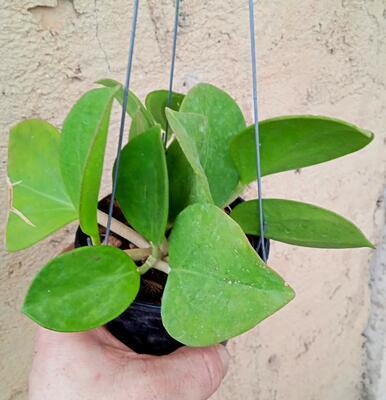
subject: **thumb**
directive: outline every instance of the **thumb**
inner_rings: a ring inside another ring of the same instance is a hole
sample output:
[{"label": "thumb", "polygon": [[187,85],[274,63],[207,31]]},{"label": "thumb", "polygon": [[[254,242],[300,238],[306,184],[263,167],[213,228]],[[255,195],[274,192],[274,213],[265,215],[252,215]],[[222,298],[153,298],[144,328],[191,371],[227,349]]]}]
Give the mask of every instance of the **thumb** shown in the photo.
[{"label": "thumb", "polygon": [[168,387],[166,391],[168,393],[167,400],[179,399],[190,400],[206,400],[217,390],[227,371],[229,363],[229,353],[223,345],[216,346],[201,348],[195,348],[183,347],[168,356],[164,356],[159,359],[161,365],[157,366],[163,371],[163,383],[168,382]]}]

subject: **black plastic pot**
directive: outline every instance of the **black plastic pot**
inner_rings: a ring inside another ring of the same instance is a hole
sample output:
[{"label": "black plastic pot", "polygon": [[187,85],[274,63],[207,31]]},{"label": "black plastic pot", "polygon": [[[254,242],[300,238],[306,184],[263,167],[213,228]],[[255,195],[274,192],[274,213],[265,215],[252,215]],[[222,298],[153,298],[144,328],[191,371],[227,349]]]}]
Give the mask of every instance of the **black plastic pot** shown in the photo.
[{"label": "black plastic pot", "polygon": [[[137,300],[135,300],[122,314],[110,322],[106,325],[107,329],[117,338],[137,353],[155,355],[165,355],[171,353],[184,345],[172,338],[167,332],[162,323],[161,314],[161,305]],[[88,245],[88,236],[82,232],[78,227],[75,238],[75,247],[83,247]],[[259,237],[247,235],[250,242],[260,256],[262,256],[261,242]],[[265,243],[267,257],[269,253],[270,242],[266,238]],[[238,199],[230,205],[231,209],[244,200]]]}]

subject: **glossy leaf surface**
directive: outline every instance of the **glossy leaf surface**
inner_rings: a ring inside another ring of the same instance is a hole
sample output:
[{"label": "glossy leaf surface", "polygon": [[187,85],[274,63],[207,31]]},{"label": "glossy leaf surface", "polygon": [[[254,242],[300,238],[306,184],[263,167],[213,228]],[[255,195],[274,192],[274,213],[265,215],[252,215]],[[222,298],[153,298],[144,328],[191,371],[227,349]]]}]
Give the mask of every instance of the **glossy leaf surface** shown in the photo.
[{"label": "glossy leaf surface", "polygon": [[38,120],[28,120],[20,123],[11,129],[9,141],[8,158],[9,194],[10,209],[8,219],[6,237],[6,246],[8,251],[16,251],[32,245],[78,217],[77,213],[66,191],[61,175],[59,163],[59,149],[60,135],[56,128],[44,121]]},{"label": "glossy leaf surface", "polygon": [[[342,248],[365,247],[373,247],[360,230],[351,222],[337,214],[328,210],[309,204],[289,200],[275,199],[263,199],[263,206],[264,220],[266,225],[265,230],[265,236],[269,238],[283,242],[300,246],[324,248]],[[260,231],[259,226],[259,217],[257,200],[243,202],[235,207],[231,213],[231,217],[241,226],[245,233],[250,234],[259,235]]]},{"label": "glossy leaf surface", "polygon": [[161,244],[163,240],[166,227],[168,212],[168,181],[166,163],[163,144],[161,138],[161,132],[159,127],[155,127],[132,139],[123,149],[121,155],[121,161],[118,175],[117,198],[120,207],[128,222],[140,233],[148,240],[156,244]]},{"label": "glossy leaf surface", "polygon": [[[203,138],[207,128],[207,121],[205,117],[199,114],[175,112],[169,109],[167,109],[168,120],[172,129],[175,132],[177,141],[184,155],[188,161],[195,175],[196,181],[198,181],[197,186],[199,186],[199,192],[203,193],[202,198],[206,201],[211,201],[211,197],[210,190],[206,174],[201,164],[199,152],[202,146]],[[197,195],[197,200],[200,200],[200,195]]]},{"label": "glossy leaf surface", "polygon": [[63,179],[68,192],[79,214],[80,224],[83,231],[91,237],[94,243],[99,243],[99,236],[97,224],[97,206],[100,183],[103,167],[104,156],[112,102],[118,88],[103,88],[89,91],[78,100],[68,115],[64,123],[60,148],[60,160]]},{"label": "glossy leaf surface", "polygon": [[208,122],[207,131],[202,134],[202,144],[198,148],[201,163],[207,177],[214,202],[220,207],[224,206],[235,189],[239,181],[239,175],[230,154],[229,148],[231,139],[246,127],[243,115],[235,101],[225,92],[209,84],[198,84],[190,90],[183,100],[180,109],[181,112],[201,114],[206,117]]},{"label": "glossy leaf surface", "polygon": [[105,246],[95,246],[80,248],[61,255],[52,260],[37,274],[28,291],[23,307],[23,312],[33,320],[43,327],[53,330],[67,332],[83,331],[101,326],[118,316],[129,306],[134,299],[139,289],[140,280],[136,265],[126,253],[116,248]]},{"label": "glossy leaf surface", "polygon": [[[146,131],[155,125],[155,122],[151,114],[145,107],[137,96],[131,91],[129,91],[128,98],[127,106],[126,110],[132,119],[132,122],[130,128],[130,139]],[[106,87],[112,87],[110,88],[118,87],[115,97],[118,102],[123,105],[124,94],[124,90],[122,85],[117,81],[110,79],[98,80],[97,83],[102,85]]]},{"label": "glossy leaf surface", "polygon": [[[166,119],[165,110],[168,105],[168,100],[169,90],[158,90],[149,93],[146,98],[145,103],[147,108],[150,112],[156,122],[160,124],[163,130],[167,129],[166,128]],[[171,104],[169,108],[173,110],[178,111],[185,96],[179,93],[173,92],[172,95]]]},{"label": "glossy leaf surface", "polygon": [[177,112],[167,109],[166,114],[171,128],[175,134],[177,139],[170,147],[168,151],[168,170],[170,178],[171,216],[175,216],[184,208],[190,204],[198,202],[213,202],[207,178],[204,170],[201,164],[199,153],[199,149],[202,144],[202,139],[207,129],[207,121],[205,117],[198,114]]},{"label": "glossy leaf surface", "polygon": [[169,262],[171,267],[162,301],[162,321],[171,336],[189,346],[205,346],[220,342],[240,334],[253,327],[289,302],[294,296],[292,289],[272,270],[263,263],[249,243],[241,228],[228,216],[223,211],[211,204],[193,204],[179,214],[171,235],[169,245]]},{"label": "glossy leaf surface", "polygon": [[[275,173],[309,166],[331,160],[359,150],[371,142],[374,134],[340,120],[318,116],[285,116],[262,121],[260,125],[261,161],[262,175],[267,175]],[[240,174],[242,182],[246,184],[256,179],[256,151],[254,126],[250,126],[235,137],[231,143],[231,154]]]},{"label": "glossy leaf surface", "polygon": [[173,222],[177,216],[185,207],[193,202],[191,195],[196,179],[194,172],[189,162],[183,152],[177,140],[174,140],[169,147],[166,154],[169,185],[169,221]]}]

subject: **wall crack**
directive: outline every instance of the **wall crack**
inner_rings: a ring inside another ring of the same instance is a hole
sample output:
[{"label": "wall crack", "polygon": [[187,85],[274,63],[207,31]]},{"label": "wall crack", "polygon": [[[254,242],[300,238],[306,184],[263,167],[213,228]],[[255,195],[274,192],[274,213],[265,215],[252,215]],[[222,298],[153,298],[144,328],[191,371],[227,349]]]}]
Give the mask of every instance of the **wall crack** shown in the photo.
[{"label": "wall crack", "polygon": [[99,47],[103,54],[107,67],[108,71],[111,72],[111,66],[109,60],[108,55],[105,49],[102,44],[100,37],[99,27],[98,12],[97,0],[94,0],[94,6],[95,26],[95,36]]}]

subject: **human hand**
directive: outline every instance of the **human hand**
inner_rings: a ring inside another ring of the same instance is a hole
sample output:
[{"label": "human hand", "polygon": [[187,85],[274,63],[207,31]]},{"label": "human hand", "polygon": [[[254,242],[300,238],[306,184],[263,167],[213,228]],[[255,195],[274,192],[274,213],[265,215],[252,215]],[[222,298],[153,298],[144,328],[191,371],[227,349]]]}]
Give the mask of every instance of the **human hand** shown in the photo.
[{"label": "human hand", "polygon": [[190,348],[184,347],[169,355],[159,357],[137,354],[116,339],[104,328],[98,328],[87,332],[77,333],[59,333],[39,328],[36,339],[35,350],[29,385],[29,400],[36,400],[178,400],[206,400],[216,391],[226,373],[229,357],[226,348],[221,345],[204,348]]}]

